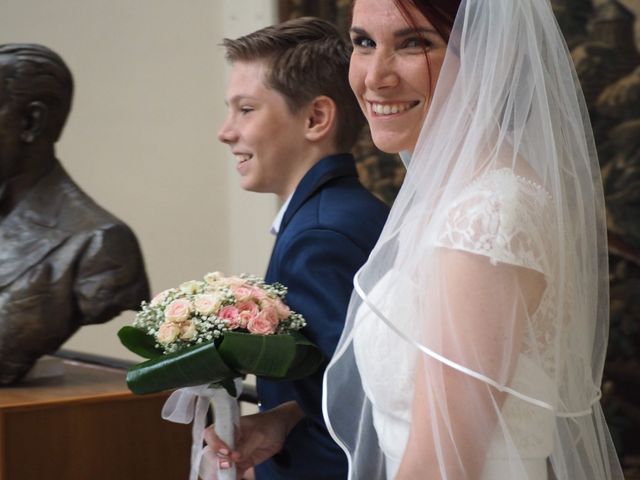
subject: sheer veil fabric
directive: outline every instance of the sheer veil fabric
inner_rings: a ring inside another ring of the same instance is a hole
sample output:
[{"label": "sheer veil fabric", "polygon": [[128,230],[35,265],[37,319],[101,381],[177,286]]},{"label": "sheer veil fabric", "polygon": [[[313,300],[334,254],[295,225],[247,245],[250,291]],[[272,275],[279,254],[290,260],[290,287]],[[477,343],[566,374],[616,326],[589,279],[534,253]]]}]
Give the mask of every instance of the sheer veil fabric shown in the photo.
[{"label": "sheer veil fabric", "polygon": [[345,329],[325,376],[324,412],[330,431],[349,456],[352,479],[394,478],[404,457],[419,456],[425,467],[423,478],[462,479],[614,479],[623,478],[598,399],[608,334],[608,278],[604,201],[594,143],[582,94],[565,44],[547,0],[463,0],[449,40],[446,56],[418,142],[411,156],[403,154],[408,172],[378,244],[356,277]]}]

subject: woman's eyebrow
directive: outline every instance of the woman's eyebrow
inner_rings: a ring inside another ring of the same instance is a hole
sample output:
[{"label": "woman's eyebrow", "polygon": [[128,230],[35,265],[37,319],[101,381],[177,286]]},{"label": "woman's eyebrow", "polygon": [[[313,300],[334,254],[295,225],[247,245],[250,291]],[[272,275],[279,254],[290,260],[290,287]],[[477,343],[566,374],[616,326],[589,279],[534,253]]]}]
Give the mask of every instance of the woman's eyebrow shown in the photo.
[{"label": "woman's eyebrow", "polygon": [[414,34],[438,34],[437,31],[432,28],[423,27],[417,26],[419,27],[410,27],[398,30],[394,32],[394,37],[403,37]]},{"label": "woman's eyebrow", "polygon": [[[408,27],[396,31],[393,33],[394,37],[406,37],[406,36],[418,33],[419,34],[438,34],[437,31],[431,28],[423,27]],[[357,35],[369,36],[368,32],[364,29],[356,26],[350,28],[350,32]]]}]

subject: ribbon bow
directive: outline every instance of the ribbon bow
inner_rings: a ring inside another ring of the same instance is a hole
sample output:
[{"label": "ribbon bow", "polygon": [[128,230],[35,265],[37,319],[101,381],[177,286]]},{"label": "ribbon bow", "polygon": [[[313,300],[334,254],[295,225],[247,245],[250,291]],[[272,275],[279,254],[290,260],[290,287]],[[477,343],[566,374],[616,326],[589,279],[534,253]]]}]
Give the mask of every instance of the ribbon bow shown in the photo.
[{"label": "ribbon bow", "polygon": [[[198,386],[182,388],[173,392],[166,401],[162,410],[162,418],[171,422],[185,424],[192,423],[191,467],[189,480],[198,480],[202,458],[210,450],[203,446],[207,412],[211,404],[214,411],[216,434],[233,449],[234,443],[234,427],[238,420],[239,415],[237,401],[237,397],[231,397],[223,387],[212,387],[208,384]],[[235,467],[220,473],[215,467],[213,472],[207,474],[212,476],[206,480],[223,480],[225,476],[235,480]],[[239,377],[234,382],[239,396],[242,386],[242,381]]]}]

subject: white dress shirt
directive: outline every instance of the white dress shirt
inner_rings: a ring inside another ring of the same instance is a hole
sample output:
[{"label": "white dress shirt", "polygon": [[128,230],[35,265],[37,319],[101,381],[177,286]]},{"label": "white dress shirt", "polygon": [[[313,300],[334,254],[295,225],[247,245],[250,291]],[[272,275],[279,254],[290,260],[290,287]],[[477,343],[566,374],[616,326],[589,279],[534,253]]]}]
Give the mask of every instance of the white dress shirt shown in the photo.
[{"label": "white dress shirt", "polygon": [[277,236],[280,230],[282,221],[285,213],[288,207],[290,202],[293,195],[290,195],[287,199],[283,204],[277,214],[272,224],[270,232]]}]

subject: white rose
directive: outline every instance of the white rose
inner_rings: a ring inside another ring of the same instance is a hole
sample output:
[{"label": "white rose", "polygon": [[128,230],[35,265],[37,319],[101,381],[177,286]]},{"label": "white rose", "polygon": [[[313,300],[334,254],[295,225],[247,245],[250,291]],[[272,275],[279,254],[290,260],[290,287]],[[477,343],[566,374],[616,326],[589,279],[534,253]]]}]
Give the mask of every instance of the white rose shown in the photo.
[{"label": "white rose", "polygon": [[209,315],[213,313],[219,309],[221,305],[222,301],[222,295],[214,293],[215,294],[201,294],[196,296],[194,300],[194,306],[196,310],[200,313],[205,315]]},{"label": "white rose", "polygon": [[201,284],[201,282],[200,282],[192,280],[191,281],[187,281],[182,283],[179,287],[179,288],[183,293],[188,294],[194,294],[198,292],[200,288]]},{"label": "white rose", "polygon": [[218,281],[224,277],[224,273],[217,271],[213,272],[211,272],[206,274],[204,277],[204,281],[209,285],[215,285]]}]

